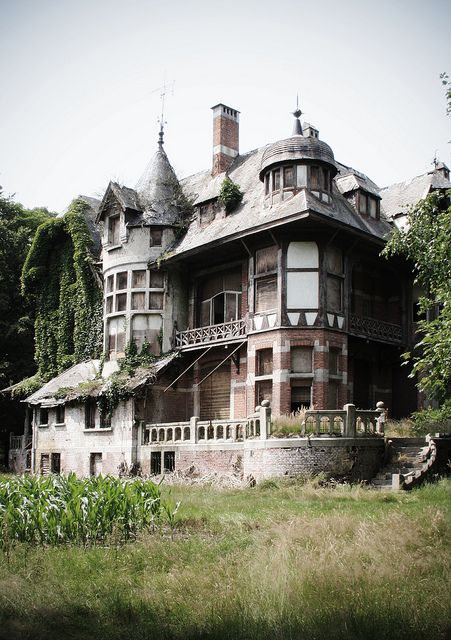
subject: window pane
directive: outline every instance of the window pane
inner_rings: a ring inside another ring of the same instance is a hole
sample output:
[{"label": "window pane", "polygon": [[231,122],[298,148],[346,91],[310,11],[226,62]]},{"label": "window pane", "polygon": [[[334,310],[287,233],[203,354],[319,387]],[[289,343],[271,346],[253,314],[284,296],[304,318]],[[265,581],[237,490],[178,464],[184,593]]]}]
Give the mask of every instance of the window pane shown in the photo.
[{"label": "window pane", "polygon": [[256,375],[262,376],[263,375],[271,375],[273,372],[273,350],[270,348],[257,351],[257,360]]},{"label": "window pane", "polygon": [[291,371],[297,373],[312,373],[312,347],[293,347],[291,350]]},{"label": "window pane", "polygon": [[109,275],[107,278],[106,285],[106,289],[107,293],[109,293],[113,291],[114,285],[114,277],[113,275]]},{"label": "window pane", "polygon": [[268,172],[265,177],[265,195],[268,195],[269,191],[270,173]]},{"label": "window pane", "polygon": [[339,274],[343,273],[343,260],[342,251],[335,247],[329,247],[327,250],[327,270],[333,273]]},{"label": "window pane", "polygon": [[123,272],[117,273],[116,278],[117,278],[116,283],[116,289],[118,290],[122,290],[127,288],[127,284],[128,276],[127,270]]},{"label": "window pane", "polygon": [[224,291],[234,291],[241,292],[241,270],[237,271],[231,272],[224,275]]},{"label": "window pane", "polygon": [[163,288],[164,284],[164,274],[162,271],[156,270],[151,270],[150,273],[150,288]]},{"label": "window pane", "polygon": [[108,218],[108,243],[112,245],[116,245],[120,243],[119,232],[120,224],[120,220],[119,216],[113,216]]},{"label": "window pane", "polygon": [[58,405],[56,409],[56,423],[59,424],[63,424],[65,421],[65,406],[63,405]]},{"label": "window pane", "polygon": [[327,169],[323,168],[322,169],[322,187],[325,191],[329,191],[329,172]]},{"label": "window pane", "polygon": [[276,270],[277,268],[277,252],[278,254],[277,246],[272,246],[268,247],[256,251],[256,263],[255,270],[256,274],[261,274]]},{"label": "window pane", "polygon": [[132,288],[144,288],[146,285],[146,271],[144,270],[136,270],[132,272]]},{"label": "window pane", "polygon": [[294,412],[303,408],[308,409],[311,404],[311,384],[306,384],[304,385],[300,385],[292,386],[291,391],[291,411]]},{"label": "window pane", "polygon": [[334,410],[338,408],[338,394],[339,386],[336,381],[330,381],[328,385],[328,404],[327,408]]},{"label": "window pane", "polygon": [[112,313],[113,309],[113,296],[108,296],[106,300],[105,311],[106,309],[106,314]]},{"label": "window pane", "polygon": [[370,212],[369,210],[370,215],[372,218],[376,218],[377,216],[377,203],[376,199],[371,197],[370,199],[369,197],[369,204]]},{"label": "window pane", "polygon": [[284,167],[284,188],[293,187],[294,187],[295,183],[294,176],[294,168],[295,167],[292,166],[288,167]]},{"label": "window pane", "polygon": [[211,300],[206,300],[208,301],[203,301],[201,304],[201,326],[207,326],[211,324],[210,316],[211,310]]},{"label": "window pane", "polygon": [[230,321],[239,319],[241,316],[241,307],[240,309],[241,296],[240,294],[230,293],[226,293],[225,296],[225,322],[230,322]]},{"label": "window pane", "polygon": [[310,169],[310,185],[309,185],[311,189],[316,189],[320,188],[320,168],[315,166],[311,166]]},{"label": "window pane", "polygon": [[273,171],[273,191],[279,190],[280,188],[280,169],[277,169]]},{"label": "window pane", "polygon": [[135,315],[132,319],[132,338],[136,343],[139,350],[142,346],[144,340],[147,340],[150,344],[154,353],[158,353],[159,346],[158,343],[158,338],[161,327],[161,316],[157,315],[152,315]]},{"label": "window pane", "polygon": [[367,197],[364,193],[360,193],[359,196],[359,209],[360,213],[365,214],[367,211]]},{"label": "window pane", "polygon": [[260,279],[256,281],[255,294],[255,311],[260,312],[277,308],[277,276],[271,276],[269,277]]},{"label": "window pane", "polygon": [[126,292],[125,294],[120,294],[116,295],[116,311],[122,311],[126,310],[127,296]]},{"label": "window pane", "polygon": [[256,405],[261,405],[262,400],[268,400],[271,404],[272,400],[272,380],[266,380],[264,381],[258,381],[256,384]]},{"label": "window pane", "polygon": [[160,229],[152,229],[150,233],[150,246],[161,246],[162,244],[162,230]]},{"label": "window pane", "polygon": [[133,293],[132,296],[132,309],[135,310],[143,310],[145,307],[145,294],[144,292],[140,292],[138,293]]},{"label": "window pane", "polygon": [[338,373],[338,362],[339,350],[337,349],[330,349],[329,354],[329,375],[337,375]]},{"label": "window pane", "polygon": [[163,293],[150,293],[149,296],[149,309],[152,309],[159,310],[163,309]]},{"label": "window pane", "polygon": [[342,283],[341,279],[331,276],[327,276],[327,310],[332,311],[342,311]]}]

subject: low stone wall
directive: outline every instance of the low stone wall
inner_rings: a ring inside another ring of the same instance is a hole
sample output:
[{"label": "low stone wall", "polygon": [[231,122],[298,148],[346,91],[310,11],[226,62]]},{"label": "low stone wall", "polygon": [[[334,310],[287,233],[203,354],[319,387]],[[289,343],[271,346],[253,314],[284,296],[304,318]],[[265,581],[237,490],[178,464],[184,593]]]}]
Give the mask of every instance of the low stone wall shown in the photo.
[{"label": "low stone wall", "polygon": [[139,459],[144,474],[150,473],[150,462],[151,452],[164,452],[175,451],[175,470],[183,472],[195,467],[200,476],[215,472],[219,474],[240,474],[244,478],[251,476],[257,481],[276,476],[289,476],[324,473],[329,477],[344,478],[357,481],[371,479],[382,465],[385,447],[383,437],[351,438],[320,437],[310,438],[256,440],[247,440],[243,443],[181,444],[172,446],[144,445],[139,448]]}]

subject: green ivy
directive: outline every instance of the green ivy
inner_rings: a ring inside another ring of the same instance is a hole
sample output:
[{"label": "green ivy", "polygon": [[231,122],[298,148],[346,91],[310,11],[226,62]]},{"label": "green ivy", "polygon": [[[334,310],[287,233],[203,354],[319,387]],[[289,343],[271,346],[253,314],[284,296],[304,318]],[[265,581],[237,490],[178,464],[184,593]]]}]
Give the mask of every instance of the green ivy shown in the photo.
[{"label": "green ivy", "polygon": [[227,213],[229,213],[236,209],[241,202],[243,198],[243,194],[240,189],[240,186],[232,181],[229,177],[226,177],[223,182],[221,188],[219,196],[219,202],[224,206]]},{"label": "green ivy", "polygon": [[35,359],[38,366],[38,377],[45,381],[57,375],[75,363],[100,356],[102,347],[102,294],[96,280],[94,261],[91,251],[92,243],[86,220],[87,204],[81,200],[74,200],[63,217],[49,220],[38,228],[24,265],[22,275],[22,292],[33,300],[36,306],[35,339]]}]

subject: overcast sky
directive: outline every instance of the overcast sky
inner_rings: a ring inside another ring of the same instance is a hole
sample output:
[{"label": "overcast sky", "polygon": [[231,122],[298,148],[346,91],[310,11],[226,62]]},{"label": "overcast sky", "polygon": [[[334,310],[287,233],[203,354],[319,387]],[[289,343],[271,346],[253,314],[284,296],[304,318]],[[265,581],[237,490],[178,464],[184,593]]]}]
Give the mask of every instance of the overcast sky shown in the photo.
[{"label": "overcast sky", "polygon": [[445,98],[439,75],[443,70],[451,74],[450,0],[279,0],[270,3],[263,0],[171,0],[0,0],[0,185],[26,206],[45,206],[61,212],[77,194],[101,197],[111,178],[133,188],[156,148],[161,89],[165,77],[174,90],[167,90],[165,148],[179,178],[210,167],[212,148],[212,116],[209,108],[220,101],[240,111],[240,152],[244,152],[290,135],[297,92],[305,119],[319,128],[320,137],[332,147],[337,160],[365,172],[381,187],[429,171],[435,154],[451,167],[451,119],[445,115]]}]

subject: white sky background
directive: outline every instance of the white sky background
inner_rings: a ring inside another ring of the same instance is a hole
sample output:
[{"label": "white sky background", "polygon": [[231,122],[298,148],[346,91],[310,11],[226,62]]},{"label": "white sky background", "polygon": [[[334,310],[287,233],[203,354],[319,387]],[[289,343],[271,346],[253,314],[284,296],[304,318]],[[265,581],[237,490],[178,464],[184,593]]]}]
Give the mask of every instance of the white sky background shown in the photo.
[{"label": "white sky background", "polygon": [[245,152],[291,134],[297,91],[304,119],[319,128],[320,137],[332,147],[337,160],[368,174],[380,187],[429,171],[435,153],[451,167],[451,119],[445,115],[446,103],[439,75],[443,70],[451,74],[451,2],[447,0],[279,0],[270,3],[264,0],[171,0],[0,0],[0,182],[6,194],[16,194],[15,198],[27,207],[42,206],[61,212],[77,194],[101,197],[111,178],[133,188],[156,148],[162,79],[175,82],[173,95],[167,92],[165,148],[179,178],[210,167],[212,150],[212,115],[209,108],[220,101],[240,111],[240,152]]}]

